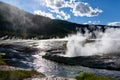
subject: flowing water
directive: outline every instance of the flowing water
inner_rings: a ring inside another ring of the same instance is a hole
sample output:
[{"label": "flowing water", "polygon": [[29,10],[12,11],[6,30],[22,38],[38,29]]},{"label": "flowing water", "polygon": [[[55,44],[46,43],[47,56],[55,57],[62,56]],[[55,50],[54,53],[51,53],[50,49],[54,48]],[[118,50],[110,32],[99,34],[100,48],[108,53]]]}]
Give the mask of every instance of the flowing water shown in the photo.
[{"label": "flowing water", "polygon": [[100,75],[112,77],[114,77],[118,79],[120,79],[120,71],[109,70],[103,69],[97,69],[91,68],[80,66],[71,66],[63,64],[61,64],[51,61],[47,60],[42,58],[42,55],[45,55],[46,52],[50,50],[54,50],[53,51],[55,50],[56,52],[59,51],[57,52],[61,51],[62,52],[65,47],[66,46],[64,46],[66,42],[69,39],[52,39],[48,40],[2,40],[1,39],[0,44],[6,43],[4,44],[12,44],[25,46],[29,46],[34,48],[38,48],[40,51],[33,55],[32,56],[34,57],[33,62],[31,59],[32,65],[31,63],[32,67],[33,68],[38,71],[43,73],[48,76],[66,77],[74,77],[79,74],[83,72],[89,72],[94,73]]}]

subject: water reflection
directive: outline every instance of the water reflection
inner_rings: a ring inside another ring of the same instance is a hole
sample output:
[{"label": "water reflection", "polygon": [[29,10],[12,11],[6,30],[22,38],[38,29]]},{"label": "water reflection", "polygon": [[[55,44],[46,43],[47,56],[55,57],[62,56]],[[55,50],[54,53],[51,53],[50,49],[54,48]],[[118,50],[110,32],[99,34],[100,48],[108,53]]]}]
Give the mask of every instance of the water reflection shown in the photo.
[{"label": "water reflection", "polygon": [[64,43],[65,43],[65,40],[60,40],[62,41],[58,40],[7,40],[5,41],[1,41],[0,43],[9,43],[19,45],[29,46],[37,48],[41,49],[40,50],[40,52],[34,55],[33,54],[34,59],[33,64],[33,68],[40,72],[41,72],[49,76],[53,76],[66,77],[74,77],[82,72],[90,72],[100,75],[112,77],[116,77],[116,78],[120,79],[120,71],[116,71],[101,69],[95,69],[86,67],[78,66],[70,66],[62,64],[61,64],[47,60],[42,58],[42,54],[43,56],[46,52],[48,50],[60,48],[62,48]]}]

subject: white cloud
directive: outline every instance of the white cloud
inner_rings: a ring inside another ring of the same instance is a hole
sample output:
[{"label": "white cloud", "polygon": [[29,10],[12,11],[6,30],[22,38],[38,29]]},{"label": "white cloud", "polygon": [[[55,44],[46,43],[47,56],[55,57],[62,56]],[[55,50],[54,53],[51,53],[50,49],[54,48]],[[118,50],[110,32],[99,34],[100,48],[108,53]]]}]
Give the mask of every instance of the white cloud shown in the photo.
[{"label": "white cloud", "polygon": [[120,26],[120,22],[111,22],[107,24],[110,26]]},{"label": "white cloud", "polygon": [[93,9],[88,3],[82,2],[78,2],[74,3],[74,5],[72,6],[72,10],[71,10],[75,17],[76,16],[82,16],[91,17],[99,15],[99,13],[103,12],[103,11],[97,8]]},{"label": "white cloud", "polygon": [[46,6],[53,9],[56,9],[65,7],[65,3],[66,4],[64,0],[45,0]]},{"label": "white cloud", "polygon": [[57,14],[56,18],[61,19],[63,20],[62,16],[58,15]]},{"label": "white cloud", "polygon": [[53,15],[54,14],[43,12],[45,11],[37,10],[35,11],[34,12],[35,15],[39,15],[51,18],[51,19],[55,19]]},{"label": "white cloud", "polygon": [[68,20],[70,17],[71,16],[63,11],[57,10],[59,9],[55,9],[53,10],[49,10],[54,13],[55,13],[63,18],[63,19]]},{"label": "white cloud", "polygon": [[80,17],[84,16],[89,17],[97,16],[101,13],[104,12],[100,9],[96,8],[92,8],[88,3],[82,2],[78,2],[75,0],[66,1],[64,0],[45,0],[46,6],[46,7],[50,8],[51,11],[51,9],[56,11],[53,12],[62,16],[64,15],[65,19],[64,17],[65,20],[66,18],[66,20],[70,18],[70,16],[71,15],[67,14],[66,15],[62,13],[64,12],[65,13],[63,10],[61,12],[60,9],[69,8],[70,8],[72,13],[73,13],[74,16],[82,16]]},{"label": "white cloud", "polygon": [[[53,14],[55,14],[56,17],[55,18],[66,20],[70,19],[72,14],[75,16],[80,17],[86,16],[87,17],[92,17],[97,16],[101,13],[104,12],[100,9],[91,7],[89,4],[81,1],[71,0],[42,0],[43,1],[42,4],[44,4],[44,6],[48,8],[48,10],[52,13],[47,13],[40,10],[39,13],[41,15],[52,18],[53,20],[54,18]],[[69,12],[64,10],[67,8],[67,10],[70,10],[69,13],[67,13]],[[41,0],[37,0],[35,1],[40,1],[41,4],[41,1]],[[37,11],[36,13],[38,13]]]}]

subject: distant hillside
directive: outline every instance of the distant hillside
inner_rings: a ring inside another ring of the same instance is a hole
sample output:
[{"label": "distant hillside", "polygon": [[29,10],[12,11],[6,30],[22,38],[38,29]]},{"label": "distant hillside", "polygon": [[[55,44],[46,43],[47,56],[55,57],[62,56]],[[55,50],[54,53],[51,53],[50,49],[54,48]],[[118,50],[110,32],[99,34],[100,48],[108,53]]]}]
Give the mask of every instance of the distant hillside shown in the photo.
[{"label": "distant hillside", "polygon": [[72,33],[76,33],[78,28],[81,32],[82,33],[84,33],[86,29],[90,31],[88,32],[92,32],[94,30],[99,29],[103,31],[105,30],[105,26],[99,25],[95,25],[95,27],[89,27],[89,25],[82,25],[78,24],[65,21],[61,20],[53,20],[49,18],[37,15],[34,15],[30,13],[24,11],[18,8],[8,4],[1,2],[0,3],[0,37],[2,37],[8,35],[9,37],[9,38],[14,36],[16,37],[23,38],[27,38],[38,37],[39,39],[43,38],[45,39],[56,37],[63,37],[67,35]]}]

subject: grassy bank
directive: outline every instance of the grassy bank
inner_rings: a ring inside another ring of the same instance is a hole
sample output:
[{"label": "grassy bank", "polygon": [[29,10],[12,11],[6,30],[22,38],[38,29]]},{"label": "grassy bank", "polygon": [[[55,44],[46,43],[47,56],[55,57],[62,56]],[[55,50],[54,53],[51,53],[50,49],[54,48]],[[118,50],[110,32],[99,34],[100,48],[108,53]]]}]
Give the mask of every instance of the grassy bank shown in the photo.
[{"label": "grassy bank", "polygon": [[1,52],[0,54],[0,65],[6,65],[6,63],[2,58]]},{"label": "grassy bank", "polygon": [[81,75],[74,77],[78,80],[117,80],[115,79],[109,78],[101,76],[96,75],[91,73],[85,73],[87,72],[80,74]]},{"label": "grassy bank", "polygon": [[41,77],[45,77],[46,76],[33,70],[28,71],[26,70],[11,70],[13,71],[9,70],[0,70],[0,80],[22,80],[26,78],[31,78],[37,75],[37,76]]}]

